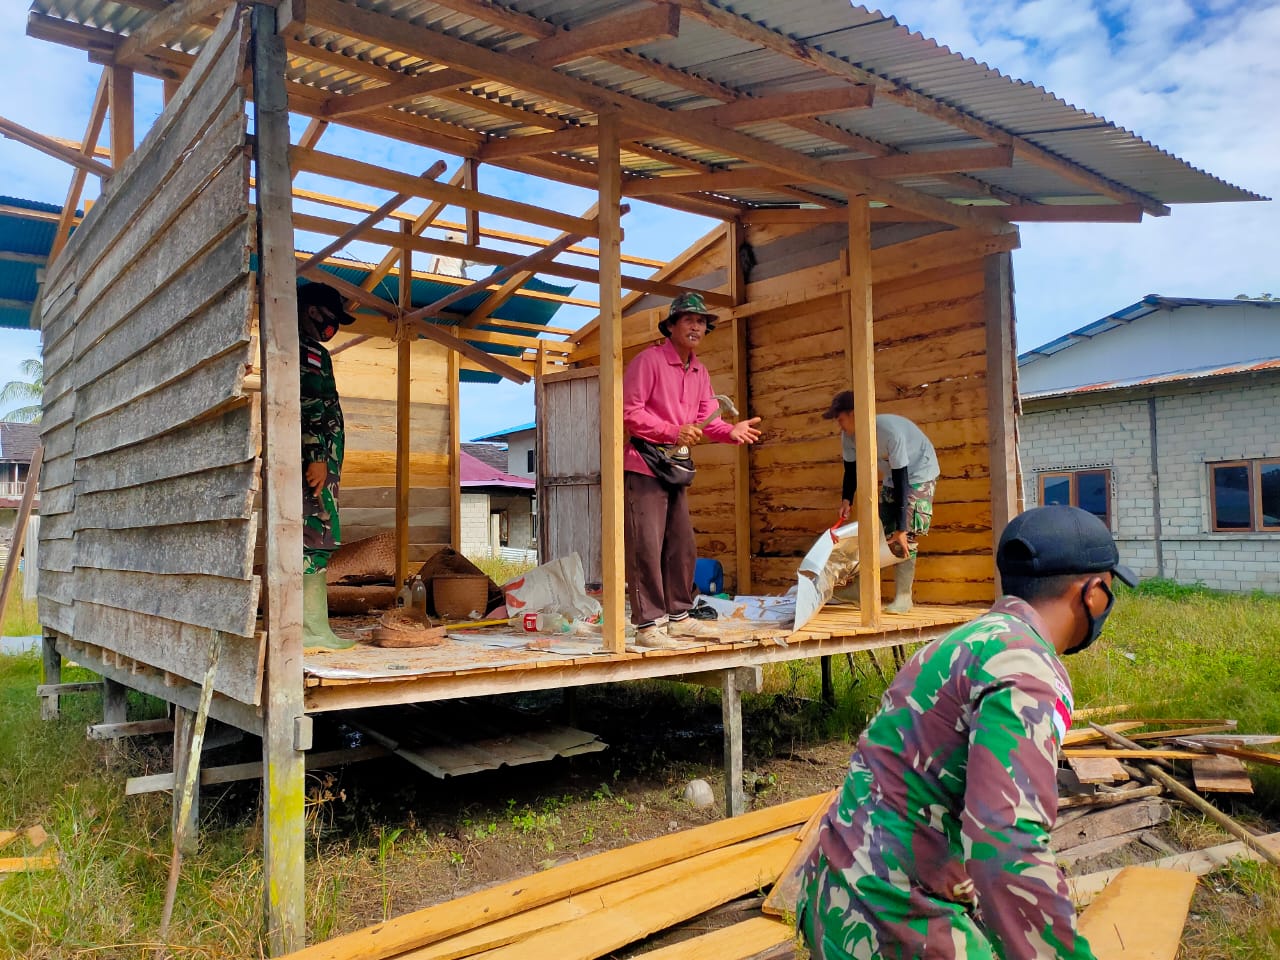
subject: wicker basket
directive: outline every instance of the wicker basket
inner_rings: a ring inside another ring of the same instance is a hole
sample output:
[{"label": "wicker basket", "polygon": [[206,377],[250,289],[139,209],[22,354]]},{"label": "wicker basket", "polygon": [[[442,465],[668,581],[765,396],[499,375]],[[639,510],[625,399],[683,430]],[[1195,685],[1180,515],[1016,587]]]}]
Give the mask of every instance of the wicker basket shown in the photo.
[{"label": "wicker basket", "polygon": [[438,615],[444,618],[457,620],[470,618],[473,612],[482,616],[486,612],[488,593],[488,578],[483,575],[460,574],[438,575],[432,579],[432,593],[434,606]]}]

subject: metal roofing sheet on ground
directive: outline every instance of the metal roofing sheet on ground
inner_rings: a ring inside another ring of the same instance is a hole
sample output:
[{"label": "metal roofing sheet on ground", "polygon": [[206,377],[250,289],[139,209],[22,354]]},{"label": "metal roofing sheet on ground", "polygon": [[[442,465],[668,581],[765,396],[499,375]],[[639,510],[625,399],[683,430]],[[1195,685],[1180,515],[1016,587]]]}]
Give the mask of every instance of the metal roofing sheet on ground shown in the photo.
[{"label": "metal roofing sheet on ground", "polygon": [[[1164,204],[1259,199],[1257,195],[1219,180],[1094,114],[1066,103],[1041,87],[1013,79],[913,32],[888,15],[839,0],[734,0],[731,12],[871,73],[882,90],[873,108],[841,114],[839,126],[897,149],[918,150],[972,142],[973,137],[954,125],[891,102],[889,87],[916,92],[1079,165],[1084,169]],[[832,77],[806,63],[713,28],[685,10],[677,38],[641,45],[636,52],[742,93],[776,93],[813,88],[816,81],[833,82]],[[526,44],[531,38],[507,27],[497,27],[427,0],[362,0],[359,6],[417,23],[493,50],[510,50]],[[560,67],[562,72],[666,107],[709,103],[703,97],[602,59],[586,58]],[[1028,164],[990,174],[989,180],[1028,199],[1049,201],[1100,195],[1053,170]],[[35,0],[33,10],[123,33],[135,28],[147,14],[113,0]],[[494,4],[560,26],[580,26],[630,4],[627,0],[515,0]],[[411,106],[411,112],[475,131],[503,133],[516,129],[509,119],[477,118],[448,100],[428,96]],[[380,62],[413,62],[401,53],[308,26],[303,32],[332,50]],[[832,145],[787,126],[772,124],[751,128],[751,135],[815,154],[829,154]],[[514,87],[499,85],[489,95],[532,109],[585,119],[590,113]],[[297,66],[296,75],[334,90],[346,90],[357,78]],[[970,200],[982,194],[944,181],[921,186],[928,193]],[[195,27],[176,44],[188,50],[198,43],[204,29]],[[728,11],[728,4],[707,4]]]}]

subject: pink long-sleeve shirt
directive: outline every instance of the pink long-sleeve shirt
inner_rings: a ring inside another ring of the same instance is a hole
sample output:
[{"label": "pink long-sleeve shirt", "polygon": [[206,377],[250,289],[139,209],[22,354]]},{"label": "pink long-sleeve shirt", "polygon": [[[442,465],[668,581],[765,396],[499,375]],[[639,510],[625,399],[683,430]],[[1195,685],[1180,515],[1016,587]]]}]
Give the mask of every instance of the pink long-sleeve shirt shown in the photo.
[{"label": "pink long-sleeve shirt", "polygon": [[[633,359],[624,372],[623,385],[623,423],[627,434],[660,443],[676,443],[682,425],[699,422],[715,411],[717,406],[708,371],[693,354],[687,369],[669,340],[645,349]],[[653,477],[653,473],[629,441],[624,448],[624,470]],[[732,425],[717,417],[704,427],[704,438],[719,442],[734,442],[731,438]]]}]

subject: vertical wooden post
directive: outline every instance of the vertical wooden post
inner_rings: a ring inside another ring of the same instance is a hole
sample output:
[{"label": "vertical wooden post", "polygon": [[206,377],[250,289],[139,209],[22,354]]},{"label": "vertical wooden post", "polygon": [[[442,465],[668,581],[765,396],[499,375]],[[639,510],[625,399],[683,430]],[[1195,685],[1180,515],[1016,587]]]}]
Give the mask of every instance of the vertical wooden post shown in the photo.
[{"label": "vertical wooden post", "polygon": [[449,401],[449,428],[450,432],[449,449],[450,477],[450,517],[451,543],[454,550],[461,551],[462,539],[462,505],[461,472],[460,386],[461,358],[457,352],[451,350],[448,355]]},{"label": "vertical wooden post", "polygon": [[181,85],[181,81],[177,79],[163,78],[163,102],[166,107],[176,94]]},{"label": "vertical wooden post", "polygon": [[[62,682],[62,658],[56,647],[56,640],[52,635],[46,634],[42,636],[42,685],[58,684]],[[55,720],[59,717],[60,699],[58,695],[54,694],[41,697],[41,720]]]},{"label": "vertical wooden post", "polygon": [[877,467],[875,384],[870,231],[871,225],[868,203],[862,198],[851,196],[848,207],[849,246],[848,250],[850,337],[849,351],[855,420],[857,488],[854,514],[859,524],[858,544],[861,624],[868,627],[879,627],[881,614],[880,579],[880,526],[878,514],[879,482]]},{"label": "vertical wooden post", "polygon": [[[470,246],[477,246],[480,242],[478,211],[475,206],[469,206],[465,209],[466,243]],[[478,173],[479,161],[473,158],[468,158],[463,161],[464,178],[463,183],[463,188],[472,191],[478,191]]]},{"label": "vertical wooden post", "polygon": [[123,684],[103,676],[103,723],[123,723],[127,721],[127,694],[128,688]]},{"label": "vertical wooden post", "polygon": [[622,404],[621,255],[621,171],[618,116],[612,113],[599,115],[598,186],[600,341],[599,405],[601,428],[601,491],[603,610],[603,641],[605,648],[617,654],[625,650],[624,619],[624,497]]},{"label": "vertical wooden post", "polygon": [[732,817],[745,813],[745,798],[743,788],[743,743],[741,693],[736,669],[731,668],[722,671],[722,721],[724,732],[724,758],[726,815]]},{"label": "vertical wooden post", "polygon": [[[67,241],[75,218],[76,209],[79,203],[87,177],[87,172],[80,168],[75,168],[56,228],[48,263],[52,264]],[[91,157],[96,149],[107,114],[110,85],[110,68],[104,67],[81,145],[81,154]]]},{"label": "vertical wooden post", "polygon": [[304,756],[295,733],[304,717],[302,631],[302,482],[300,450],[300,372],[287,103],[284,42],[275,32],[275,8],[259,5],[253,7],[253,77],[255,104],[260,322],[263,379],[265,483],[263,521],[266,525],[267,642],[264,689],[264,894],[268,943],[273,957],[301,948],[305,937]]},{"label": "vertical wooden post", "polygon": [[[984,262],[988,411],[992,515],[993,553],[1006,525],[1017,512],[1017,465],[1016,461],[1014,368],[1015,360],[1013,296],[1011,254],[1005,252],[986,255]],[[996,596],[1001,592],[998,570],[994,574]]]},{"label": "vertical wooden post", "polygon": [[118,65],[111,65],[109,82],[111,158],[113,169],[118,171],[135,148],[134,102],[134,74],[130,68]]},{"label": "vertical wooden post", "polygon": [[[750,445],[742,444],[737,447],[735,460],[734,483],[736,593],[749,595],[752,591],[751,556],[750,467]],[[733,324],[734,345],[732,363],[734,381],[733,390],[736,404],[743,417],[749,417],[749,346],[747,325],[749,321],[747,317],[734,317]],[[745,228],[741,221],[735,219],[727,224],[726,232],[728,291],[736,306],[746,301],[746,279],[738,253],[745,240]]]},{"label": "vertical wooden post", "polygon": [[[396,541],[396,584],[401,587],[407,579],[409,563],[409,534],[410,478],[409,473],[411,428],[410,405],[412,338],[408,330],[400,330],[397,345],[396,441],[396,508],[395,519]],[[401,252],[399,305],[403,314],[412,309],[412,248],[407,244],[412,235],[412,223],[401,221],[401,233],[406,242]]]},{"label": "vertical wooden post", "polygon": [[543,417],[545,406],[545,390],[544,379],[550,369],[546,348],[546,341],[539,339],[535,368],[534,386],[535,398],[535,501],[537,522],[536,543],[539,563],[546,562],[549,556],[546,518],[547,514],[548,494],[544,479],[547,475],[547,445],[546,426]]},{"label": "vertical wooden post", "polygon": [[[171,830],[175,845],[182,855],[192,855],[198,850],[199,790],[198,772],[194,782],[189,775],[191,763],[195,763],[198,771],[199,758],[193,756],[191,747],[196,723],[197,712],[180,706],[174,706],[173,758],[172,763],[174,776],[173,807],[171,815]],[[187,783],[194,783],[187,803]]]}]

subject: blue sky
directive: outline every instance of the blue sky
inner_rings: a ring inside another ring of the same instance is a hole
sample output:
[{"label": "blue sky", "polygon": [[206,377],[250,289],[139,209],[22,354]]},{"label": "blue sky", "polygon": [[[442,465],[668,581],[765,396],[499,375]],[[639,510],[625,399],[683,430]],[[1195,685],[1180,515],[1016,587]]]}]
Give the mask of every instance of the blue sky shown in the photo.
[{"label": "blue sky", "polygon": [[[886,0],[881,9],[926,36],[1016,78],[1041,85],[1068,102],[1102,115],[1202,169],[1266,196],[1280,196],[1280,126],[1273,122],[1280,81],[1280,0],[1026,0]],[[1026,350],[1148,295],[1222,297],[1280,291],[1276,253],[1280,211],[1275,203],[1176,206],[1172,216],[1133,225],[1022,225],[1022,248],[1014,254],[1019,346]],[[45,133],[79,140],[99,73],[84,54],[25,37],[26,2],[0,3],[0,34],[7,56],[0,60],[0,114]],[[627,252],[657,258],[669,258],[711,226],[706,220],[635,202],[625,222]],[[61,204],[69,176],[69,168],[10,140],[0,140],[0,166],[7,171],[1,193]],[[466,439],[532,419],[532,389],[504,385],[464,387],[462,434]],[[333,128],[322,139],[321,148],[416,172],[437,158],[432,152]],[[521,178],[486,166],[480,171],[485,189],[511,188],[518,199],[571,213],[585,210],[594,198],[584,190]],[[0,331],[0,384],[17,376],[19,362],[39,350],[35,331]],[[158,83],[138,81],[138,129],[145,129],[160,108]],[[571,327],[590,315],[580,308],[565,308],[556,321]],[[534,228],[486,218],[485,223],[533,234]],[[347,254],[375,258],[380,252],[354,243]],[[299,185],[325,190],[333,184],[300,176]],[[380,204],[387,195],[371,189],[359,198]],[[594,298],[595,288],[580,284],[576,294]],[[300,246],[316,248],[314,237],[300,237]]]}]

